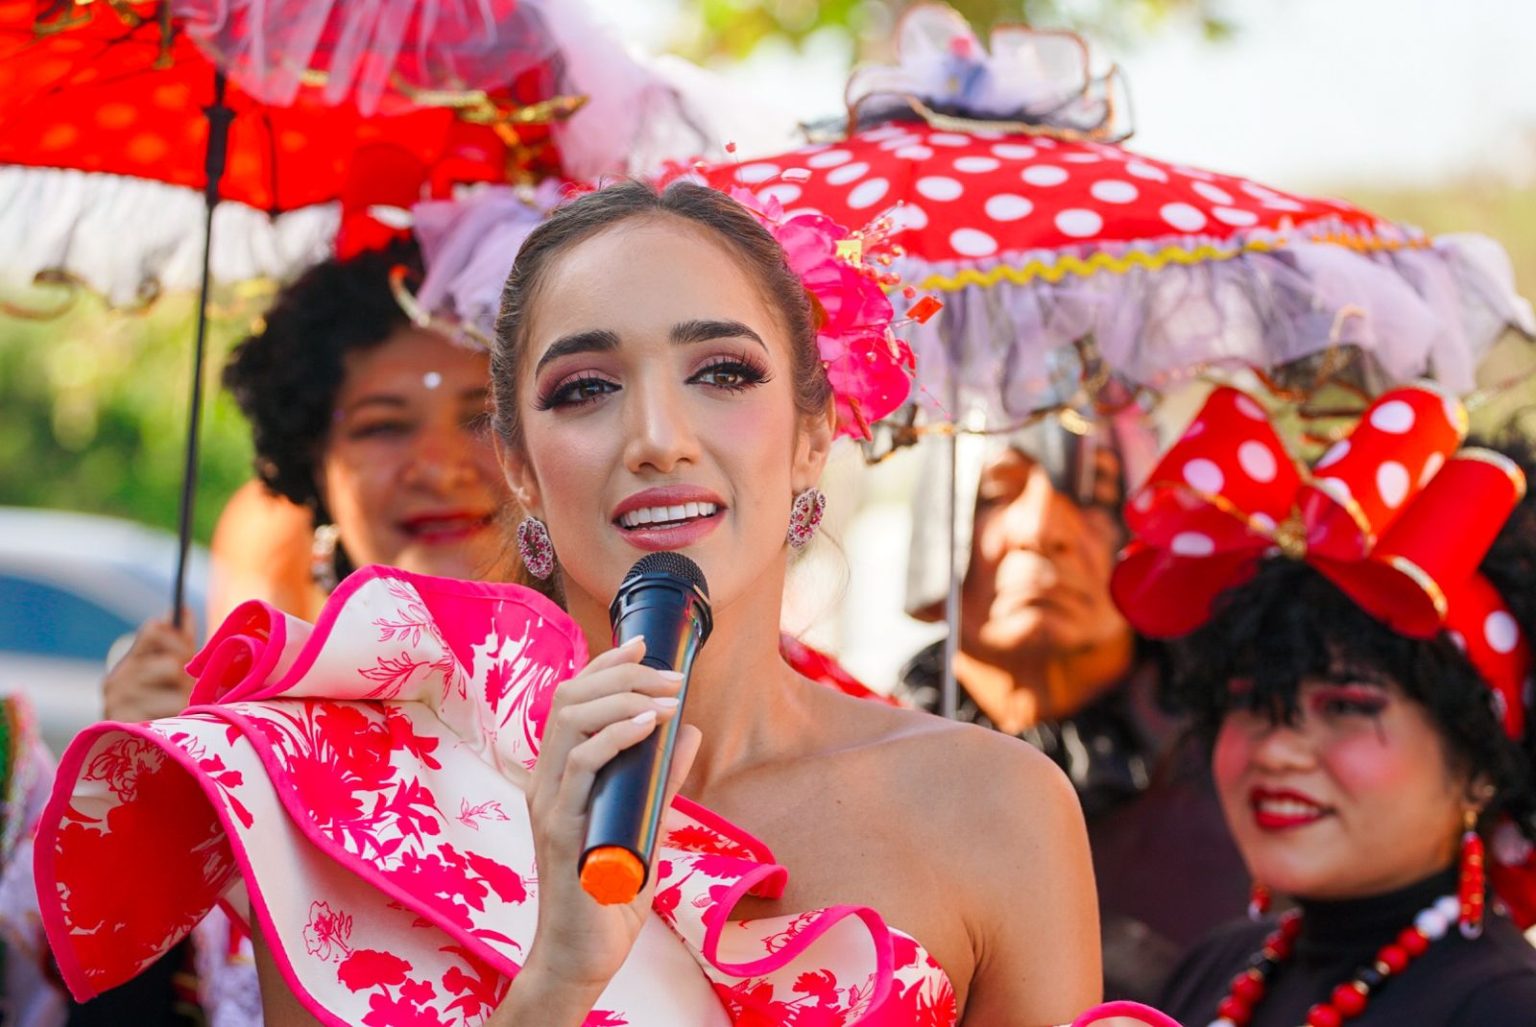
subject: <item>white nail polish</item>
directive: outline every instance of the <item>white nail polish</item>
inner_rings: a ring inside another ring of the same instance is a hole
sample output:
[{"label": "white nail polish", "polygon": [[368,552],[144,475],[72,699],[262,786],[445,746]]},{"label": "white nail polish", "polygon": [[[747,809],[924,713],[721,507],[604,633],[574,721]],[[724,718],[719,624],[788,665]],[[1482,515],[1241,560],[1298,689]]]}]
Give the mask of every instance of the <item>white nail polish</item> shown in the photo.
[{"label": "white nail polish", "polygon": [[640,725],[647,725],[655,721],[657,717],[657,711],[653,709],[642,712],[631,718],[631,722]]},{"label": "white nail polish", "polygon": [[675,697],[654,697],[653,701],[656,706],[663,709],[671,709],[675,708],[680,704],[680,700]]}]

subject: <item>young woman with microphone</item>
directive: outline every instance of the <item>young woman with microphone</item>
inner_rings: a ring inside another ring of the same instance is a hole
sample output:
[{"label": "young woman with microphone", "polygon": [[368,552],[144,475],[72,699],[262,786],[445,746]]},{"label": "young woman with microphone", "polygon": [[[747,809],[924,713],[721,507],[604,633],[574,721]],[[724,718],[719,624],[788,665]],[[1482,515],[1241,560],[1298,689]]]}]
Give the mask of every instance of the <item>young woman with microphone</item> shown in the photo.
[{"label": "young woman with microphone", "polygon": [[[852,263],[861,245],[823,219],[790,219],[686,182],[658,191],[626,182],[570,202],[528,239],[508,280],[491,368],[501,461],[526,518],[516,534],[528,570],[558,585],[565,612],[521,589],[366,570],[343,583],[312,633],[239,610],[200,658],[202,706],[144,732],[99,733],[76,740],[39,846],[56,854],[44,876],[66,896],[47,915],[65,979],[79,991],[132,971],[124,918],[68,891],[88,878],[75,854],[133,825],[149,791],[181,797],[180,845],[205,852],[205,892],[224,897],[238,868],[258,927],[269,1024],[707,1025],[781,1023],[1046,1025],[1067,1022],[1097,1000],[1100,974],[1093,888],[1081,814],[1068,781],[1035,750],[998,734],[845,696],[799,676],[779,657],[779,615],[791,553],[813,533],[823,500],[815,489],[833,439],[888,411],[906,394],[880,288]],[[599,903],[581,884],[589,796],[604,765],[681,716],[666,792],[674,796],[643,888],[633,902]],[[643,642],[613,648],[609,606],[636,561],[658,551],[684,554],[706,578],[712,626],[684,681],[643,664]],[[205,900],[182,890],[160,933],[169,937]],[[117,932],[110,953],[97,943],[103,922]],[[296,840],[274,856],[280,829]]]}]

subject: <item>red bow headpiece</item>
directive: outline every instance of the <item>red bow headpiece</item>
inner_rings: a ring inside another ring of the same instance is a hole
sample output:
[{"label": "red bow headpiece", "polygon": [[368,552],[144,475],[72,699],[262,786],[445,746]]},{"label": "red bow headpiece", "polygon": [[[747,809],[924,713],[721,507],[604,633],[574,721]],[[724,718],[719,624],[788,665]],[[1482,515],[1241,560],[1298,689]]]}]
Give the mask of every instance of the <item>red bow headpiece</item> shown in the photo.
[{"label": "red bow headpiece", "polygon": [[1310,564],[1377,620],[1404,636],[1428,639],[1446,629],[1489,685],[1496,712],[1510,738],[1524,737],[1524,690],[1532,660],[1527,639],[1495,588],[1478,571],[1478,565],[1524,492],[1525,478],[1515,463],[1495,451],[1459,447],[1466,433],[1467,417],[1461,403],[1421,384],[1387,392],[1369,407],[1348,437],[1334,444],[1309,472],[1292,459],[1259,403],[1235,388],[1219,387],[1125,509],[1133,538],[1118,561],[1112,580],[1112,595],[1135,629],[1152,638],[1181,636],[1206,623],[1217,595],[1250,579],[1264,557],[1281,553]]}]

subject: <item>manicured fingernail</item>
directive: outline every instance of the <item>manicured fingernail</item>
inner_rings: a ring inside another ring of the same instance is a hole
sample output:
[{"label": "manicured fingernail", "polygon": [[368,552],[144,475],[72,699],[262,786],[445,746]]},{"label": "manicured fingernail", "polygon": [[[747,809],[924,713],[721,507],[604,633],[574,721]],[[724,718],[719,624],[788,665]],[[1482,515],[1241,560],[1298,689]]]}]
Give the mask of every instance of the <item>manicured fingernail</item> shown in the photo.
[{"label": "manicured fingernail", "polygon": [[643,635],[637,635],[627,640],[618,647],[626,651],[638,647],[643,647],[645,640]]},{"label": "manicured fingernail", "polygon": [[655,721],[657,717],[657,712],[654,708],[642,712],[631,718],[632,722],[638,725],[648,725]]},{"label": "manicured fingernail", "polygon": [[653,702],[659,709],[672,709],[677,707],[680,703],[680,699],[673,697],[654,697]]},{"label": "manicured fingernail", "polygon": [[656,673],[666,680],[680,683],[683,679],[683,675],[680,672],[667,670],[661,670]]}]

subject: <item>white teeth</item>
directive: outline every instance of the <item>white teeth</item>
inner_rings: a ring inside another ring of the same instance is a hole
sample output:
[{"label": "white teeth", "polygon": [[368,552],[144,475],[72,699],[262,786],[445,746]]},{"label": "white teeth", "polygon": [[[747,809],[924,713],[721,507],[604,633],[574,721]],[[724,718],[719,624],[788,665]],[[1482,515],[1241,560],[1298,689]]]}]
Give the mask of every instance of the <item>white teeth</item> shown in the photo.
[{"label": "white teeth", "polygon": [[650,524],[680,522],[714,515],[719,508],[713,503],[690,502],[685,504],[644,508],[628,512],[620,517],[620,524],[627,529]]},{"label": "white teeth", "polygon": [[1266,799],[1261,801],[1256,805],[1260,811],[1267,814],[1286,817],[1306,817],[1321,814],[1321,809],[1314,805],[1296,800],[1282,799]]}]

